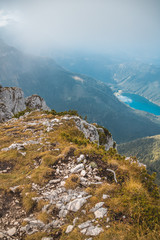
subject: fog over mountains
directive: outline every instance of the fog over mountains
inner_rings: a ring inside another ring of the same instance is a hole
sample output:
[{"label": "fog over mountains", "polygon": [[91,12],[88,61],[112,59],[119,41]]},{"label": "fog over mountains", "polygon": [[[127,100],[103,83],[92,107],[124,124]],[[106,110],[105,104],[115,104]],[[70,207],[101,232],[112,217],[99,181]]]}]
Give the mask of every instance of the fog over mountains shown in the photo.
[{"label": "fog over mountains", "polygon": [[108,128],[112,133],[115,140],[119,142],[123,142],[150,135],[159,134],[160,132],[160,126],[158,118],[151,115],[146,116],[146,115],[129,108],[118,100],[114,95],[110,88],[104,83],[98,82],[94,79],[81,74],[72,73],[59,66],[55,61],[49,58],[35,57],[36,56],[27,55],[16,49],[7,45],[2,41],[0,41],[0,83],[4,86],[17,86],[23,89],[26,96],[34,94],[38,94],[44,98],[48,106],[58,111],[62,111],[72,109],[76,109],[83,116],[87,116],[89,121],[98,123]]}]

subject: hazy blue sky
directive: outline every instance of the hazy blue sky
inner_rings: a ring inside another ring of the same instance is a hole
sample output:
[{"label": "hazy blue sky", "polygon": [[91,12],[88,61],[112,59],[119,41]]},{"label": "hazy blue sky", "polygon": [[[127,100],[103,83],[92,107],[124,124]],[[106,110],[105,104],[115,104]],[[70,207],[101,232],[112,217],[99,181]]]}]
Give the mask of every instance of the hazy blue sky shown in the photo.
[{"label": "hazy blue sky", "polygon": [[65,48],[69,49],[73,48],[78,49],[86,49],[98,51],[107,51],[108,49],[123,50],[129,49],[135,51],[135,50],[139,51],[160,52],[160,0],[18,0],[0,0],[0,29],[7,30],[13,38],[25,49],[32,51],[40,49],[61,48]]}]

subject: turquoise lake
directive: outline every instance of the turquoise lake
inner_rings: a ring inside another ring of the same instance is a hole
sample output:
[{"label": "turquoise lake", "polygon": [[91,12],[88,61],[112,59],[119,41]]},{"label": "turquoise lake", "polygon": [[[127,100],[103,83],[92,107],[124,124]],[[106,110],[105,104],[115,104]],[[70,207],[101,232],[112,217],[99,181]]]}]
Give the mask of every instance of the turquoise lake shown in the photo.
[{"label": "turquoise lake", "polygon": [[145,98],[135,94],[125,93],[121,93],[123,94],[116,97],[120,98],[118,99],[125,103],[131,107],[135,109],[140,110],[151,113],[155,115],[160,115],[160,106],[157,105],[149,101]]}]

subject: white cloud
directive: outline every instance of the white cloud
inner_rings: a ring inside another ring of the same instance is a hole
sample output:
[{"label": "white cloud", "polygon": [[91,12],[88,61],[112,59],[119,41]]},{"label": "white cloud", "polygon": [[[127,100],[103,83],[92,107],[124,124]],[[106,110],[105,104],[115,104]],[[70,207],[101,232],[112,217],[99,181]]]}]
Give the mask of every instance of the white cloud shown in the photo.
[{"label": "white cloud", "polygon": [[0,10],[0,27],[4,27],[11,23],[16,22],[20,21],[19,20],[18,16],[16,16],[16,14],[9,12],[8,13],[2,10]]},{"label": "white cloud", "polygon": [[117,96],[118,99],[123,102],[128,103],[132,103],[132,99],[129,98],[125,96],[121,95]]},{"label": "white cloud", "polygon": [[28,49],[32,53],[37,51],[54,49],[78,49],[99,51],[104,53],[113,49],[116,52],[125,50],[125,52],[130,50],[134,53],[144,52],[144,53],[160,51],[159,45],[160,39],[160,0],[80,0],[13,0],[0,0],[0,9],[4,10],[3,14],[0,14],[0,26],[5,26],[16,20],[15,19],[16,13],[20,17],[20,21],[16,24],[12,25],[8,31],[11,31],[12,36],[23,49]]}]

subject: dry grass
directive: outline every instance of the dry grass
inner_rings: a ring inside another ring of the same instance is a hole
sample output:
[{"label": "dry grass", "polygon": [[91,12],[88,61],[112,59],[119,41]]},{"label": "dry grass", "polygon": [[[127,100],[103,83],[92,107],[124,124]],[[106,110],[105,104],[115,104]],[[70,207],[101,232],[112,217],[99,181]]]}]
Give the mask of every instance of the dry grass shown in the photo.
[{"label": "dry grass", "polygon": [[80,181],[79,176],[75,174],[71,174],[73,175],[70,175],[67,179],[65,183],[65,188],[68,189],[74,189],[79,185]]},{"label": "dry grass", "polygon": [[45,224],[48,224],[52,219],[52,218],[51,214],[49,214],[46,212],[41,212],[37,215],[37,219],[41,221]]},{"label": "dry grass", "polygon": [[50,202],[40,199],[42,200],[39,200],[36,207],[37,211],[41,211],[43,207],[49,203]]},{"label": "dry grass", "polygon": [[22,202],[23,206],[26,212],[27,213],[28,213],[32,212],[35,206],[36,206],[36,202],[31,198],[33,198],[37,196],[37,193],[35,192],[27,192],[23,194],[23,197]]}]

